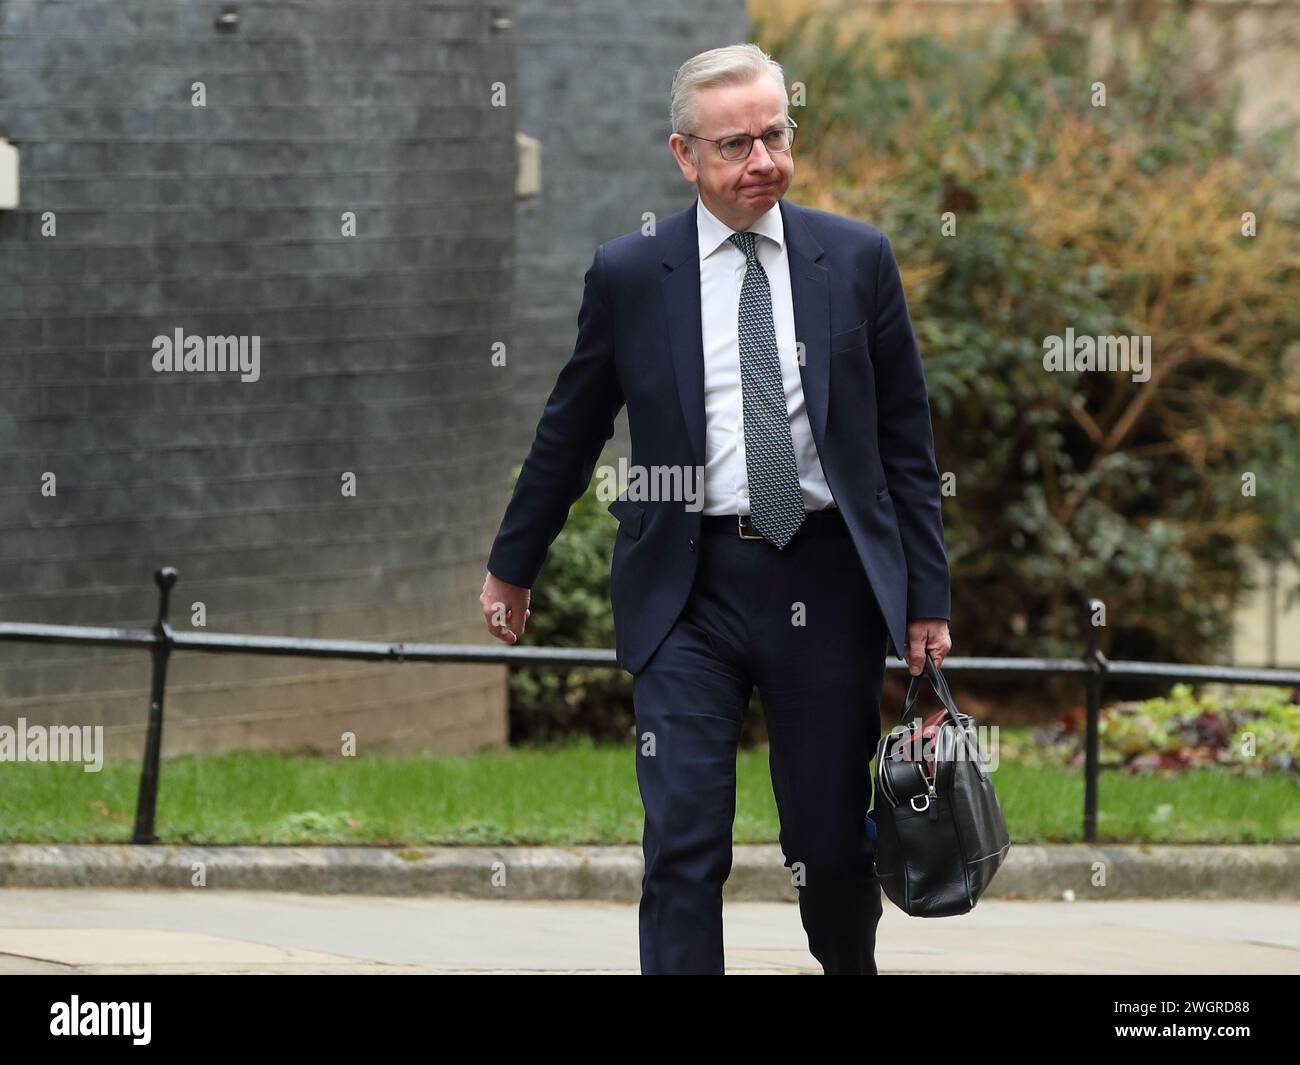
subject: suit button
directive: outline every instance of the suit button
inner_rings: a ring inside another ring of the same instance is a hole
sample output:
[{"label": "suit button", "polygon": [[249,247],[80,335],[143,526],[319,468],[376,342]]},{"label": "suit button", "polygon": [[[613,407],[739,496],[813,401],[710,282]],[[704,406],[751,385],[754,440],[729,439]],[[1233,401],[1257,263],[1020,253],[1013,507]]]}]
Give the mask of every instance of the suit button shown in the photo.
[{"label": "suit button", "polygon": [[688,540],[689,549],[693,552],[696,546],[694,538]]}]

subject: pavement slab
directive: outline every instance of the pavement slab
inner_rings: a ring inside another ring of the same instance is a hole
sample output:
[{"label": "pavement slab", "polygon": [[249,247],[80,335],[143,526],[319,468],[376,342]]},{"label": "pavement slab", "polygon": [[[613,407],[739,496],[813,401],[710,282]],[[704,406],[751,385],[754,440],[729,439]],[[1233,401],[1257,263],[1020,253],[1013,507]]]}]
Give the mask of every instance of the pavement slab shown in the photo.
[{"label": "pavement slab", "polygon": [[[0,973],[391,973],[639,973],[636,904],[594,900],[524,900],[229,891],[197,887],[189,890],[0,889]],[[1300,903],[1221,900],[1022,901],[986,899],[964,916],[936,919],[909,918],[886,900],[877,938],[877,964],[881,974],[1300,974]],[[820,967],[808,952],[796,904],[729,900],[723,906],[728,974],[820,974]]]}]

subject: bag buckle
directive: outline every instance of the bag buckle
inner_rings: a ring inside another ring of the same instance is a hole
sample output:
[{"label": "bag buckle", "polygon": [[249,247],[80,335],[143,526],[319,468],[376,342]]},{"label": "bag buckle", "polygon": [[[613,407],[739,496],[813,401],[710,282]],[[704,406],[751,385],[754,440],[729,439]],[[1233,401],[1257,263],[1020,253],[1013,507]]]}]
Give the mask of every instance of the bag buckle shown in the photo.
[{"label": "bag buckle", "polygon": [[[912,796],[909,800],[909,804],[914,811],[918,813],[924,812],[929,808],[930,802],[930,798],[929,794],[918,796]],[[925,805],[918,808],[915,804],[918,797],[924,799]]]}]

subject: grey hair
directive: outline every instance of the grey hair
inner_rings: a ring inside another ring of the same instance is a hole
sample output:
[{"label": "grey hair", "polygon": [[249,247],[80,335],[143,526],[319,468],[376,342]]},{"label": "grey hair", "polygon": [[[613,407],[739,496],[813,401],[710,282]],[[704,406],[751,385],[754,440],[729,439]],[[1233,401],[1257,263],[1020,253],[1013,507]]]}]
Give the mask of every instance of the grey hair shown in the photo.
[{"label": "grey hair", "polygon": [[[780,88],[784,111],[788,111],[789,101],[782,67],[754,44],[744,43],[725,46],[702,52],[683,63],[674,74],[670,98],[670,132],[685,134],[694,132],[697,120],[695,94],[698,89],[728,85],[745,85],[764,75],[771,77]],[[698,143],[692,137],[689,141],[693,160],[698,163]]]}]

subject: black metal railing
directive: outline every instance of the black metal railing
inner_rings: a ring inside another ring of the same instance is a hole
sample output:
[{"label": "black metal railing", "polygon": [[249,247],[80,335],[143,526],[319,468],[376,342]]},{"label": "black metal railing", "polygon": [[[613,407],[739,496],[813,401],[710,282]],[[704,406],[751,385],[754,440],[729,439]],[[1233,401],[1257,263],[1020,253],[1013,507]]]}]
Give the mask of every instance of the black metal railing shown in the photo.
[{"label": "black metal railing", "polygon": [[[155,827],[167,667],[174,650],[376,661],[618,667],[614,650],[575,648],[533,648],[276,637],[239,634],[177,632],[168,624],[170,593],[179,576],[173,567],[164,567],[155,573],[159,602],[157,619],[152,629],[127,629],[0,622],[0,640],[145,648],[152,650],[152,676],[147,733],[132,842],[140,844],[156,843]],[[1083,834],[1085,841],[1095,842],[1097,817],[1098,727],[1104,687],[1109,676],[1149,680],[1209,681],[1226,683],[1300,686],[1300,669],[1288,669],[1168,664],[1107,659],[1099,649],[1099,629],[1090,622],[1102,605],[1092,598],[1083,603],[1088,644],[1081,658],[1027,658],[947,657],[943,669],[962,673],[1080,675],[1086,688],[1085,779]],[[889,656],[886,668],[906,669],[902,660]]]}]

